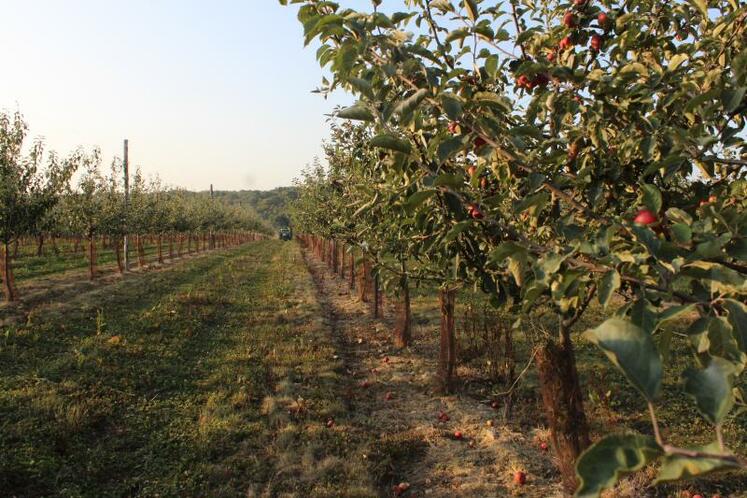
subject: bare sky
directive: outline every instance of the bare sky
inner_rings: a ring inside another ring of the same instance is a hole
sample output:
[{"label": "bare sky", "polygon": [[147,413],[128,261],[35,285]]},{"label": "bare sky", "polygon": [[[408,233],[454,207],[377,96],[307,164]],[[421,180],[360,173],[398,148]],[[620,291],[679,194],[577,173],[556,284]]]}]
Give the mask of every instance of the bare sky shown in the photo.
[{"label": "bare sky", "polygon": [[321,153],[320,142],[327,134],[324,114],[349,99],[343,96],[327,101],[312,92],[321,76],[313,48],[303,48],[302,29],[295,16],[297,10],[279,6],[277,0],[223,0],[219,1],[175,0],[0,0],[2,64],[0,75],[0,109],[23,112],[34,136],[43,136],[50,147],[64,156],[77,146],[100,146],[107,164],[115,154],[121,155],[122,139],[129,138],[131,161],[147,174],[158,174],[167,184],[205,191],[212,182],[218,190],[263,189],[289,184],[305,164]]}]

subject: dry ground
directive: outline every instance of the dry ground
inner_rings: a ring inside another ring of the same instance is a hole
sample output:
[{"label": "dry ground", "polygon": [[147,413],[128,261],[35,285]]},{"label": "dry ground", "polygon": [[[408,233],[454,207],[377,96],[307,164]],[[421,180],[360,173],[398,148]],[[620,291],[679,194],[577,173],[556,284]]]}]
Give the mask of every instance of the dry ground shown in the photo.
[{"label": "dry ground", "polygon": [[[396,350],[391,346],[392,324],[387,320],[373,320],[369,304],[360,302],[351,296],[347,282],[328,271],[325,265],[307,254],[306,260],[318,288],[320,301],[342,346],[341,353],[348,370],[353,420],[367,431],[380,435],[380,443],[386,449],[399,448],[383,476],[382,486],[387,489],[400,482],[409,483],[410,489],[402,496],[423,497],[473,497],[512,496],[557,497],[563,496],[550,455],[540,449],[539,443],[545,435],[540,431],[530,434],[518,432],[508,424],[502,424],[496,411],[470,396],[441,396],[435,388],[437,333],[432,324],[416,327],[413,346],[405,350]],[[526,471],[528,478],[526,485],[520,487],[512,482],[516,470]],[[439,421],[438,415],[442,412],[448,415],[449,421]],[[455,431],[461,431],[463,438],[457,441]],[[393,316],[390,309],[385,316]]]}]

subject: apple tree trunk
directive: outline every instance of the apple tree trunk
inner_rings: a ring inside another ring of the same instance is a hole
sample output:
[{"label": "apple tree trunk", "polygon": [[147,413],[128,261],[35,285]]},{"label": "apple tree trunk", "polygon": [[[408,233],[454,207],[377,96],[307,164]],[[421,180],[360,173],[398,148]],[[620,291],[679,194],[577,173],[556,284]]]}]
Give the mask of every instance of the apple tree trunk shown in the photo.
[{"label": "apple tree trunk", "polygon": [[18,299],[13,272],[12,263],[12,255],[9,243],[5,242],[0,247],[0,279],[2,279],[4,297],[7,302],[12,302]]},{"label": "apple tree trunk", "polygon": [[440,344],[438,370],[438,375],[440,387],[443,392],[448,393],[452,392],[454,388],[454,374],[456,362],[455,319],[455,305],[456,291],[452,289],[442,289],[439,294],[440,310]]},{"label": "apple tree trunk", "polygon": [[[396,313],[394,337],[395,347],[402,348],[408,347],[411,341],[412,331],[412,319],[409,286],[407,275],[403,271],[403,275],[400,281],[400,294],[396,306]],[[402,266],[404,271],[406,268],[404,260]]]},{"label": "apple tree trunk", "polygon": [[163,254],[163,244],[162,235],[159,233],[157,237],[158,262],[158,263],[162,264],[164,263]]},{"label": "apple tree trunk", "polygon": [[584,409],[574,350],[569,331],[564,329],[561,333],[560,344],[551,338],[538,351],[537,364],[544,411],[551,434],[551,440],[557,456],[557,463],[565,490],[572,494],[578,484],[575,471],[575,461],[590,444],[589,428]]},{"label": "apple tree trunk", "polygon": [[118,270],[120,274],[123,274],[125,270],[124,266],[123,255],[123,239],[117,235],[113,240]]},{"label": "apple tree trunk", "polygon": [[96,277],[96,266],[97,260],[96,255],[97,251],[96,244],[96,240],[94,235],[89,235],[88,240],[88,249],[89,271],[89,279],[93,281]]}]

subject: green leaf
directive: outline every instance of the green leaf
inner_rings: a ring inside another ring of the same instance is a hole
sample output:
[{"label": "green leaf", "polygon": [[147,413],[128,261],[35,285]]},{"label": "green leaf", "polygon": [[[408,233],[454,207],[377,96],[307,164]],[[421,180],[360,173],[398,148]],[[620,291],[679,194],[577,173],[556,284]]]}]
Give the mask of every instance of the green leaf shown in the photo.
[{"label": "green leaf", "polygon": [[436,193],[434,190],[422,190],[414,193],[408,198],[404,206],[405,209],[409,212],[413,211],[422,204],[428,199]]},{"label": "green leaf", "polygon": [[709,20],[708,13],[707,4],[706,0],[689,0],[690,5],[691,4],[698,9],[705,20]]},{"label": "green leaf", "polygon": [[728,313],[728,321],[732,327],[734,336],[738,344],[741,351],[747,353],[747,307],[744,303],[731,299],[725,299],[722,304]]},{"label": "green leaf", "polygon": [[479,12],[475,0],[465,0],[465,5],[469,18],[474,22],[477,18],[479,16]]},{"label": "green leaf", "polygon": [[370,140],[370,145],[374,147],[382,148],[404,153],[407,154],[411,151],[411,146],[409,142],[398,138],[393,135],[384,133],[377,136]]},{"label": "green leaf", "polygon": [[464,180],[464,174],[449,174],[445,173],[437,176],[434,181],[434,186],[447,186],[456,188],[463,184]]},{"label": "green leaf", "polygon": [[372,96],[372,86],[370,82],[364,79],[360,78],[350,78],[349,81],[351,85],[360,93],[368,96]]},{"label": "green leaf", "polygon": [[724,106],[724,111],[727,113],[731,113],[737,109],[741,104],[747,90],[747,87],[738,87],[740,88],[724,90],[722,93],[722,102]]},{"label": "green leaf", "polygon": [[647,75],[648,71],[644,65],[638,62],[633,62],[626,65],[620,69],[619,74],[636,73],[643,75]]},{"label": "green leaf", "polygon": [[[663,459],[663,463],[656,478],[655,483],[674,481],[678,481],[698,476],[702,476],[709,473],[736,467],[736,465],[723,460],[707,458],[694,458],[676,455],[666,455]],[[708,445],[689,448],[690,450],[717,454],[721,453],[719,446],[716,441]]]},{"label": "green leaf", "polygon": [[455,95],[446,93],[441,95],[441,101],[445,111],[450,120],[458,120],[462,113],[462,103],[460,99]]},{"label": "green leaf", "polygon": [[600,283],[598,296],[600,304],[606,309],[609,302],[614,292],[620,288],[621,282],[621,278],[619,274],[616,270],[611,270],[605,274]]},{"label": "green leaf", "polygon": [[695,304],[690,304],[686,305],[672,306],[663,311],[659,313],[656,319],[656,329],[660,328],[663,324],[671,320],[674,320],[682,316],[692,312],[695,308]]},{"label": "green leaf", "polygon": [[467,229],[472,225],[472,220],[469,220],[456,223],[443,239],[443,243],[447,243],[455,239],[461,233]]},{"label": "green leaf", "polygon": [[688,369],[683,373],[685,391],[695,398],[697,408],[700,412],[712,425],[719,425],[732,408],[734,404],[734,398],[732,390],[732,378],[735,373],[735,368],[733,364],[719,357],[712,357],[709,365],[705,370]]},{"label": "green leaf", "polygon": [[405,99],[401,101],[395,106],[394,111],[397,114],[408,114],[412,113],[425,98],[428,94],[428,89],[421,88],[412,95]]},{"label": "green leaf", "polygon": [[485,69],[490,77],[495,77],[498,69],[499,58],[495,55],[490,55],[485,62]]},{"label": "green leaf", "polygon": [[687,225],[691,225],[693,221],[692,217],[688,213],[681,209],[677,208],[671,208],[666,211],[667,218],[674,222],[678,223],[682,223]]},{"label": "green leaf", "polygon": [[462,40],[470,36],[470,31],[466,28],[457,28],[449,33],[445,38],[445,42],[448,43],[458,40]]},{"label": "green leaf", "polygon": [[645,206],[649,209],[656,213],[660,212],[662,205],[662,195],[658,188],[651,184],[645,184],[641,186],[642,196],[642,201]]},{"label": "green leaf", "polygon": [[615,317],[609,319],[596,328],[588,330],[583,335],[589,340],[599,346],[613,363],[621,369],[628,379],[649,401],[653,401],[659,393],[662,379],[662,363],[656,347],[649,333],[626,319]]},{"label": "green leaf", "polygon": [[507,258],[519,253],[526,254],[526,249],[518,244],[511,242],[505,242],[500,244],[490,253],[489,258],[493,263],[501,263]]},{"label": "green leaf", "polygon": [[675,241],[681,244],[689,244],[692,240],[692,232],[691,228],[687,225],[683,223],[676,223],[671,226],[671,231]]},{"label": "green leaf", "polygon": [[689,58],[688,54],[680,53],[672,57],[669,63],[668,68],[669,71],[674,71],[685,61]]},{"label": "green leaf", "polygon": [[712,292],[717,293],[743,293],[747,292],[747,279],[738,272],[722,265],[717,263],[702,261],[696,261],[682,266],[682,274],[694,278],[706,281],[710,283]]},{"label": "green leaf", "polygon": [[353,105],[355,106],[348,107],[339,111],[336,116],[340,118],[345,119],[367,121],[374,121],[374,117],[372,113],[369,109],[362,105]]},{"label": "green leaf", "polygon": [[450,158],[453,154],[457,152],[463,148],[463,143],[461,138],[455,137],[451,137],[440,143],[438,147],[438,153],[439,161],[443,162]]},{"label": "green leaf", "polygon": [[590,447],[580,456],[576,466],[576,472],[579,479],[579,486],[575,494],[577,498],[597,498],[603,490],[613,487],[623,476],[640,470],[655,460],[662,454],[662,450],[652,437],[635,434],[611,435],[604,438]]}]

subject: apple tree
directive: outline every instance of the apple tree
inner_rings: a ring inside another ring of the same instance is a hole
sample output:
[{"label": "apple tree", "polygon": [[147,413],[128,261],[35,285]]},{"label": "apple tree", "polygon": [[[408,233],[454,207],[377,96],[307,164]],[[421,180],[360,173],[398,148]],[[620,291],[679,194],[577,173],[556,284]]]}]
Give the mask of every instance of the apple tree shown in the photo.
[{"label": "apple tree", "polygon": [[[319,41],[317,56],[332,78],[323,80],[322,93],[342,87],[357,98],[357,103],[337,113],[338,117],[367,123],[372,133],[367,147],[379,152],[379,161],[369,167],[387,181],[393,195],[377,200],[407,206],[420,233],[411,237],[413,254],[454,255],[454,272],[460,279],[477,282],[498,304],[524,314],[545,305],[559,316],[558,338],[550,337],[537,355],[543,398],[564,484],[582,496],[596,496],[624,475],[654,461],[662,461],[659,482],[745,464],[744,459],[731,453],[722,437],[721,424],[741,395],[739,380],[747,351],[745,337],[745,182],[744,119],[747,66],[745,6],[733,1],[618,2],[614,1],[405,1],[400,12],[383,13],[377,0],[368,12],[325,1],[295,0],[303,24],[306,42]],[[573,331],[593,298],[610,309],[610,318],[585,333],[625,374],[648,404],[653,435],[608,435],[581,455],[589,442],[573,345]],[[664,439],[655,415],[666,354],[680,340],[695,350],[693,365],[682,373],[682,388],[714,428],[714,444],[704,448],[676,448]],[[611,457],[621,450],[632,457],[623,461]]]}]

